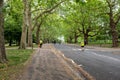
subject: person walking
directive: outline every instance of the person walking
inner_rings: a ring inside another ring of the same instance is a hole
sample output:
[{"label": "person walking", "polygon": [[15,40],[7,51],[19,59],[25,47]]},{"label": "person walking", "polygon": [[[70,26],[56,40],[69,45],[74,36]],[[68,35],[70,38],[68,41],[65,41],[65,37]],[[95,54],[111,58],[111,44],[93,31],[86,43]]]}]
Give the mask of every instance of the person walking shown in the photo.
[{"label": "person walking", "polygon": [[41,41],[40,39],[39,45],[40,49],[42,47],[43,43],[42,39]]},{"label": "person walking", "polygon": [[83,52],[84,50],[84,42],[81,42],[81,46]]}]

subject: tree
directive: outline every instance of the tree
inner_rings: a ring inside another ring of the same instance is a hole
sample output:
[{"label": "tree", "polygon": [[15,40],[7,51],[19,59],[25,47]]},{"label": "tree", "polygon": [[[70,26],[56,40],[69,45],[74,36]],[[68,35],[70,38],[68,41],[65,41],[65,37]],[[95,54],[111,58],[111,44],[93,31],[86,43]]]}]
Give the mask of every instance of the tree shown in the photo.
[{"label": "tree", "polygon": [[[40,32],[39,33],[41,26],[44,21],[44,19],[43,18],[45,18],[45,16],[48,16],[49,14],[53,13],[53,12],[60,4],[63,3],[65,0],[64,1],[62,0],[62,1],[54,0],[54,1],[47,1],[46,3],[45,1],[41,1],[41,5],[39,5],[37,7],[35,6],[35,7],[33,11],[31,11],[31,12],[36,14],[35,17],[31,20],[35,23],[33,23],[34,24],[31,30],[33,31],[35,27],[37,27],[36,36],[37,36],[37,41],[36,42],[39,43],[39,34]],[[42,10],[41,8],[43,8]],[[44,8],[46,8],[45,10]],[[38,2],[40,2],[38,1]],[[28,36],[28,37],[30,37]],[[36,3],[35,3],[36,4]],[[41,10],[40,10],[41,9]],[[37,14],[36,13],[37,13]],[[29,39],[29,38],[28,38]]]},{"label": "tree", "polygon": [[106,0],[108,7],[109,12],[107,12],[107,13],[109,17],[109,25],[112,37],[112,47],[118,47],[119,43],[118,45],[118,35],[117,26],[120,20],[120,1],[118,0]]},{"label": "tree", "polygon": [[6,52],[5,53],[5,48],[4,35],[4,21],[3,8],[3,4],[4,0],[0,0],[0,62],[2,62],[3,63],[7,61]]},{"label": "tree", "polygon": [[[49,15],[45,16],[44,17],[44,22],[40,30],[41,30],[40,35],[41,39],[45,41],[43,42],[57,42],[58,38],[60,33],[59,34],[60,30],[59,32],[60,29],[58,28],[62,27],[60,25],[60,20],[57,18],[59,18],[57,13],[55,11],[54,13],[48,16]],[[42,21],[43,21],[43,20],[42,19]],[[53,22],[54,22],[54,23],[53,24]]]},{"label": "tree", "polygon": [[[100,3],[99,1],[93,1],[95,2],[91,1],[87,2],[89,3],[85,2],[81,2],[80,0],[80,3],[76,3],[73,2],[64,8],[68,8],[66,9],[69,10],[69,13],[65,13],[68,15],[63,18],[65,18],[65,22],[68,24],[71,29],[70,30],[68,36],[69,34],[69,40],[71,40],[71,38],[74,38],[74,41],[77,42],[77,38],[82,37],[86,45],[87,43],[88,45],[88,38],[94,36],[96,36],[98,32],[99,32],[101,28],[101,24],[102,20],[101,20],[100,16],[96,16],[99,15],[99,12],[97,12],[99,8],[98,3],[100,6],[99,2]],[[77,1],[79,2],[79,0]]]},{"label": "tree", "polygon": [[88,44],[88,38],[91,37],[96,36],[101,29],[102,27],[101,22],[102,24],[100,16],[96,16],[99,15],[98,8],[99,10],[98,6],[99,8],[98,4],[101,5],[99,3],[101,2],[97,1],[92,2],[94,1],[90,1],[87,3],[83,4],[79,4],[80,11],[78,17],[79,19],[76,18],[75,22],[77,23],[75,24],[80,24],[78,29],[81,34],[82,32],[83,36],[85,45]]},{"label": "tree", "polygon": [[29,25],[28,16],[29,12],[28,14],[29,9],[28,6],[29,8],[28,3],[29,5],[28,0],[23,0],[24,9],[23,18],[22,31],[21,39],[20,43],[20,47],[18,48],[22,49],[26,49],[26,38],[27,34],[26,36],[27,32],[27,28]]},{"label": "tree", "polygon": [[[40,18],[44,15],[48,13],[49,14],[50,13],[63,2],[65,1],[60,1],[59,3],[59,0],[57,4],[56,2],[58,1],[50,1],[46,2],[38,0],[38,2],[38,3],[41,3],[41,2],[46,3],[42,5],[44,6],[41,6],[39,4],[36,6],[34,4],[36,4],[37,4],[37,2],[35,3],[33,1],[34,0],[26,0],[28,1],[24,0],[23,0],[24,6],[24,13],[23,20],[22,33],[20,45],[21,50],[22,48],[25,49],[26,47],[26,39],[27,35],[26,37],[27,33],[27,27],[28,29],[28,46],[31,46],[32,44],[32,33],[34,29],[39,23],[38,24],[39,18]],[[31,3],[33,2],[33,4],[35,7],[37,8],[32,8],[35,10],[31,11],[32,6],[31,8]],[[32,18],[31,14],[34,15],[34,18]],[[43,9],[40,8],[42,7]],[[46,5],[47,4],[49,5]]]}]

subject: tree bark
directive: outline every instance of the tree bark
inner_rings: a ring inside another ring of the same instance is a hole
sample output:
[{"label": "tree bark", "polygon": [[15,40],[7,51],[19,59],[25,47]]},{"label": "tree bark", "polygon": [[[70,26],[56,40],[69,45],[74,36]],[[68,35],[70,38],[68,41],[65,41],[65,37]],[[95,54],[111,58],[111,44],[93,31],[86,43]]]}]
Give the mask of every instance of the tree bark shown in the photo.
[{"label": "tree bark", "polygon": [[41,22],[39,23],[37,23],[37,27],[36,36],[36,44],[39,44],[40,36],[39,38],[40,28],[43,22],[43,19],[41,17]]},{"label": "tree bark", "polygon": [[74,39],[75,39],[74,43],[77,43],[78,35],[77,37],[77,32],[75,32],[74,35]]},{"label": "tree bark", "polygon": [[[116,28],[117,24],[114,19],[113,11],[113,7],[109,2],[108,0],[108,4],[110,11],[109,16],[110,24],[109,22],[111,31],[112,37],[112,47],[118,47],[119,46],[118,41],[118,34]],[[119,20],[119,19],[118,18],[118,20]]]},{"label": "tree bark", "polygon": [[18,48],[22,49],[26,49],[26,42],[27,32],[27,28],[29,23],[28,18],[28,0],[23,0],[24,6],[23,19],[22,32],[21,38],[20,47]]},{"label": "tree bark", "polygon": [[74,39],[70,36],[69,36],[67,41],[68,43],[72,43],[72,39]]},{"label": "tree bark", "polygon": [[116,28],[116,24],[115,26],[114,21],[113,23],[111,19],[110,23],[110,27],[112,36],[112,47],[118,47],[119,46],[118,41],[118,34]]},{"label": "tree bark", "polygon": [[87,45],[88,43],[88,33],[84,34],[84,44]]},{"label": "tree bark", "polygon": [[40,26],[37,27],[36,36],[36,44],[39,44],[39,40],[40,40],[39,36],[40,30]]},{"label": "tree bark", "polygon": [[4,17],[3,13],[2,8],[3,10],[3,4],[4,0],[0,0],[0,63],[3,63],[7,61],[6,53],[5,48],[4,35],[4,18],[3,15]]},{"label": "tree bark", "polygon": [[31,42],[33,42],[32,35],[32,24],[31,11],[31,4],[29,4],[28,7],[28,47],[32,47],[33,43]]}]

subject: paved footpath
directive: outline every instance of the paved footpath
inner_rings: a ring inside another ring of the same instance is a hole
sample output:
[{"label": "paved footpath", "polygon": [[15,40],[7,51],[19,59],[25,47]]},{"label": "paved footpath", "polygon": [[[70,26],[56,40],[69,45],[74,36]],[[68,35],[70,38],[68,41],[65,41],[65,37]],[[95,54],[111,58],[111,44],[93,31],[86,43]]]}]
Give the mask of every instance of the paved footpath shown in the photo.
[{"label": "paved footpath", "polygon": [[26,69],[25,69],[23,74],[20,79],[17,80],[86,80],[77,69],[74,68],[76,67],[73,67],[72,63],[69,63],[58,54],[57,53],[52,46],[48,44],[44,44],[46,45],[43,45],[43,47],[36,50],[36,54],[35,52],[34,55],[33,55],[31,60],[30,60],[28,65]]}]

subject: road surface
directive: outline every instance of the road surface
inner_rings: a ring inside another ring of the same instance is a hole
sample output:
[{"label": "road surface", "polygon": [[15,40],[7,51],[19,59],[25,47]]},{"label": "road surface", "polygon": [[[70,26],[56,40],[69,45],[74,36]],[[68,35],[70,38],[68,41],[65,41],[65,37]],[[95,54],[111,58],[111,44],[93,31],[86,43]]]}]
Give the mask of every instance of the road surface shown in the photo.
[{"label": "road surface", "polygon": [[81,51],[81,48],[79,46],[71,45],[59,44],[55,44],[54,46],[63,53],[64,53],[65,56],[72,59],[76,63],[84,69],[90,74],[94,77],[97,79],[95,80],[120,80],[120,50],[118,49],[119,50],[105,49],[107,50],[102,49],[86,48],[85,51]]}]

